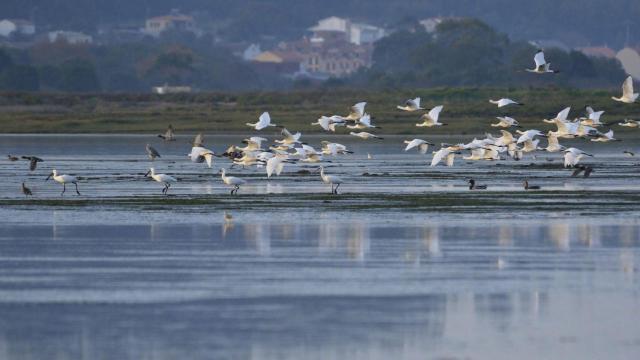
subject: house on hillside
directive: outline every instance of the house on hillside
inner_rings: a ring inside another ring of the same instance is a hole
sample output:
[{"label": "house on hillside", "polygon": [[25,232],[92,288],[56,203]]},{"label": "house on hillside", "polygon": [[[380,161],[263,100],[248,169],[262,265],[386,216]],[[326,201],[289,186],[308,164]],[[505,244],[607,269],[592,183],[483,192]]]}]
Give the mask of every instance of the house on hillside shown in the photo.
[{"label": "house on hillside", "polygon": [[159,16],[150,18],[145,21],[145,27],[142,31],[146,34],[155,37],[159,37],[164,31],[171,30],[184,31],[191,32],[198,35],[200,32],[193,17],[185,15],[174,9],[169,15]]},{"label": "house on hillside", "polygon": [[621,62],[622,66],[626,73],[632,76],[635,80],[640,80],[640,55],[638,50],[629,47],[625,47],[616,54],[616,58]]},{"label": "house on hillside", "polygon": [[81,44],[89,44],[93,43],[93,36],[89,35],[79,32],[58,30],[56,31],[52,31],[47,34],[49,42],[53,43],[54,42],[63,41],[72,44],[76,45]]},{"label": "house on hillside", "polygon": [[5,37],[9,37],[13,35],[21,35],[30,36],[35,34],[35,25],[31,21],[20,19],[4,19],[0,21],[0,36]]},{"label": "house on hillside", "polygon": [[350,42],[357,45],[370,44],[378,40],[387,35],[386,30],[372,25],[361,23],[354,23],[349,19],[332,16],[318,21],[316,25],[307,29],[312,33],[314,38],[321,38],[327,41],[337,41],[342,40]]},{"label": "house on hillside", "polygon": [[304,60],[305,56],[301,53],[295,51],[282,49],[273,49],[275,50],[265,51],[260,53],[251,60],[252,67],[258,71],[263,72],[284,75],[290,75],[300,70],[301,64]]}]

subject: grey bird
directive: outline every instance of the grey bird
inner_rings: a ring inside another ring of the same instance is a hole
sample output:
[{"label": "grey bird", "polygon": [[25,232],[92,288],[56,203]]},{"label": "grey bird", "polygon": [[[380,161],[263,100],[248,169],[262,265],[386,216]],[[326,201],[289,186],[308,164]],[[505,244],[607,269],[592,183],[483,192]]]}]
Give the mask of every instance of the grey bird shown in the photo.
[{"label": "grey bird", "polygon": [[39,162],[43,162],[44,160],[38,157],[34,156],[22,156],[22,160],[23,159],[29,160],[30,164],[29,170],[33,171],[36,169],[38,161]]},{"label": "grey bird", "polygon": [[167,129],[165,133],[157,135],[160,139],[161,138],[166,141],[175,141],[176,139],[175,140],[174,130],[171,124],[170,124]]},{"label": "grey bird", "polygon": [[10,155],[7,155],[8,160],[13,162],[14,161],[20,160],[19,159],[19,158],[15,156],[8,154]]},{"label": "grey bird", "polygon": [[146,151],[151,161],[153,161],[156,159],[154,158],[159,158],[161,157],[158,151],[154,148],[148,144],[146,144]]},{"label": "grey bird", "polygon": [[22,187],[21,185],[22,193],[26,196],[24,197],[32,196],[33,194],[30,188],[26,187],[25,182],[22,182]]}]

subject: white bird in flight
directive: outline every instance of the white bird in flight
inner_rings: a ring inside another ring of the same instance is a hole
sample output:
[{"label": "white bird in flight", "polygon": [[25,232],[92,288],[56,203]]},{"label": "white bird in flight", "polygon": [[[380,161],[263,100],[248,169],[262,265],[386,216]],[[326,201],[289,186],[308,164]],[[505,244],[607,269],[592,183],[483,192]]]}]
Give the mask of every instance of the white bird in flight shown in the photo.
[{"label": "white bird in flight", "polygon": [[634,93],[633,84],[633,80],[631,76],[628,76],[625,80],[622,85],[622,97],[612,97],[613,100],[625,103],[634,103],[638,97],[640,93]]},{"label": "white bird in flight", "polygon": [[539,74],[552,73],[558,73],[559,71],[550,69],[550,65],[551,63],[546,62],[543,50],[538,50],[534,57],[535,67],[534,69],[526,69],[526,71]]},{"label": "white bird in flight", "polygon": [[496,117],[496,118],[501,121],[497,122],[499,123],[491,124],[492,127],[499,127],[508,128],[513,126],[514,127],[519,127],[519,123],[514,118],[507,116],[503,116],[505,117]]},{"label": "white bird in flight", "polygon": [[442,111],[443,107],[443,105],[439,105],[430,110],[427,114],[423,114],[420,119],[424,121],[415,125],[418,127],[426,127],[439,126],[448,125],[438,122],[440,112]]},{"label": "white bird in flight", "polygon": [[364,110],[367,103],[365,102],[359,102],[352,106],[351,109],[350,114],[344,119],[348,120],[357,120],[361,118],[365,114]]},{"label": "white bird in flight", "polygon": [[359,133],[354,132],[350,132],[350,135],[358,137],[366,140],[372,138],[382,140],[383,138],[373,134],[366,132],[357,132]]},{"label": "white bird in flight", "polygon": [[414,98],[416,99],[410,99],[406,101],[404,105],[400,106],[401,105],[397,106],[398,109],[406,111],[411,112],[419,110],[423,110],[425,108],[420,107],[421,98],[419,97]]},{"label": "white bird in flight", "polygon": [[271,119],[269,113],[265,112],[260,115],[259,120],[258,122],[251,124],[253,123],[246,123],[247,126],[255,128],[255,130],[261,130],[267,127],[274,127],[278,126],[272,123],[271,124]]},{"label": "white bird in flight", "polygon": [[564,156],[564,167],[571,167],[576,166],[582,157],[586,155],[587,156],[593,157],[593,155],[587,153],[579,149],[572,147],[565,150],[564,151],[565,155]]},{"label": "white bird in flight", "polygon": [[429,145],[435,145],[422,139],[414,139],[412,140],[406,140],[403,142],[407,145],[404,151],[407,151],[413,148],[418,147],[420,153],[425,155],[428,149]]},{"label": "white bird in flight", "polygon": [[490,98],[489,102],[498,106],[498,108],[504,107],[510,105],[517,105],[521,106],[525,104],[521,103],[520,103],[508,98],[502,98],[498,100],[491,100]]}]

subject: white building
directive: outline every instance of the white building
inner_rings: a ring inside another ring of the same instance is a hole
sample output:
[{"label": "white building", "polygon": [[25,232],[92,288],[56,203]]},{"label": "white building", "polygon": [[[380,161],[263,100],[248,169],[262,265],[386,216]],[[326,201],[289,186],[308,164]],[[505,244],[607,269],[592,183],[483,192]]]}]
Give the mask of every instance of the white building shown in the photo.
[{"label": "white building", "polygon": [[35,34],[35,25],[31,22],[26,20],[18,19],[4,19],[0,21],[0,36],[8,37],[14,34],[27,35],[27,36]]},{"label": "white building", "polygon": [[368,44],[373,43],[387,35],[385,29],[370,25],[366,24],[357,23],[351,24],[350,31],[350,42],[359,45],[364,44]]},{"label": "white building", "polygon": [[89,35],[83,33],[71,31],[64,31],[58,30],[60,31],[52,31],[48,33],[48,38],[51,43],[59,41],[63,41],[72,44],[89,44],[93,43],[93,37]]},{"label": "white building", "polygon": [[308,29],[309,31],[313,32],[315,38],[332,38],[339,37],[356,45],[369,44],[374,42],[387,35],[385,29],[362,23],[353,23],[350,19],[340,18],[334,16],[319,20],[316,25]]},{"label": "white building", "polygon": [[199,31],[196,25],[194,18],[180,13],[176,10],[173,10],[169,15],[154,17],[146,20],[143,32],[154,37],[159,37],[161,33],[168,30],[187,31],[195,34],[199,34]]}]

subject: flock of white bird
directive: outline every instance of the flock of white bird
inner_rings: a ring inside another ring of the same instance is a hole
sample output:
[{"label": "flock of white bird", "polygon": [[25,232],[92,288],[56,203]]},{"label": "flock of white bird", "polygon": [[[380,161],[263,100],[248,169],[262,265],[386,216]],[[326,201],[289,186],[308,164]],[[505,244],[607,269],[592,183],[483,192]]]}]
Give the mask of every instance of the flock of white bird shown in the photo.
[{"label": "flock of white bird", "polygon": [[[596,111],[587,105],[586,116],[569,120],[570,107],[560,111],[555,118],[541,120],[557,126],[557,130],[545,133],[535,129],[523,130],[517,129],[514,136],[508,129],[520,127],[518,121],[508,116],[496,117],[499,121],[490,126],[501,129],[501,136],[495,137],[490,134],[481,139],[475,138],[468,143],[444,144],[434,152],[430,163],[432,167],[444,162],[448,166],[453,166],[456,156],[468,152],[462,159],[470,161],[502,160],[505,153],[517,161],[525,154],[540,151],[552,153],[564,152],[564,167],[576,167],[583,157],[593,155],[574,147],[566,148],[560,144],[559,139],[585,138],[593,142],[616,141],[612,130],[603,133],[598,128],[615,123],[602,123],[600,119],[604,111]],[[280,175],[286,165],[299,162],[310,163],[322,163],[326,157],[337,157],[352,153],[344,144],[322,140],[320,150],[301,141],[301,132],[294,133],[273,123],[268,112],[263,112],[257,122],[245,124],[258,131],[274,127],[281,129],[282,138],[276,140],[270,147],[265,147],[267,139],[255,135],[243,140],[244,146],[231,146],[220,155],[205,147],[203,134],[197,134],[188,157],[195,163],[204,163],[212,169],[215,157],[226,157],[236,166],[265,168],[267,178]],[[371,115],[365,112],[366,102],[360,102],[352,106],[348,115],[321,116],[314,124],[329,132],[336,132],[338,127],[347,127],[350,135],[366,140],[383,138],[371,132],[379,127],[373,124]],[[415,97],[396,107],[401,111],[410,112],[424,111],[416,127],[430,127],[448,125],[438,121],[444,105],[438,105],[427,111],[421,105],[421,98]],[[622,85],[622,95],[612,100],[630,104],[636,101],[640,94],[634,93],[632,78],[628,77]],[[525,70],[538,74],[557,73],[544,58],[544,53],[540,50],[534,56],[535,68]],[[246,180],[228,174],[226,168],[220,168],[221,181],[231,188],[231,194],[235,195]],[[175,177],[165,174],[158,174],[153,167],[145,175],[164,185],[162,193],[166,195],[172,184],[178,181]],[[331,194],[337,194],[343,179],[335,175],[327,174],[323,166],[319,166],[320,179],[331,187]],[[419,138],[404,141],[406,151],[416,149],[424,155],[434,144]],[[78,196],[77,177],[59,174],[54,169],[49,177],[63,185],[63,195],[67,184],[75,184]],[[506,98],[488,101],[500,108],[510,106],[523,106],[522,103]],[[175,141],[174,129],[170,125],[165,134],[157,136],[166,141]],[[161,155],[148,143],[145,150],[152,161]],[[640,121],[626,120],[616,124],[627,127],[639,127]],[[487,188],[470,180],[470,190]],[[547,138],[547,147],[540,147],[540,138]],[[540,187],[528,185],[525,181],[525,189],[535,189]]]}]

